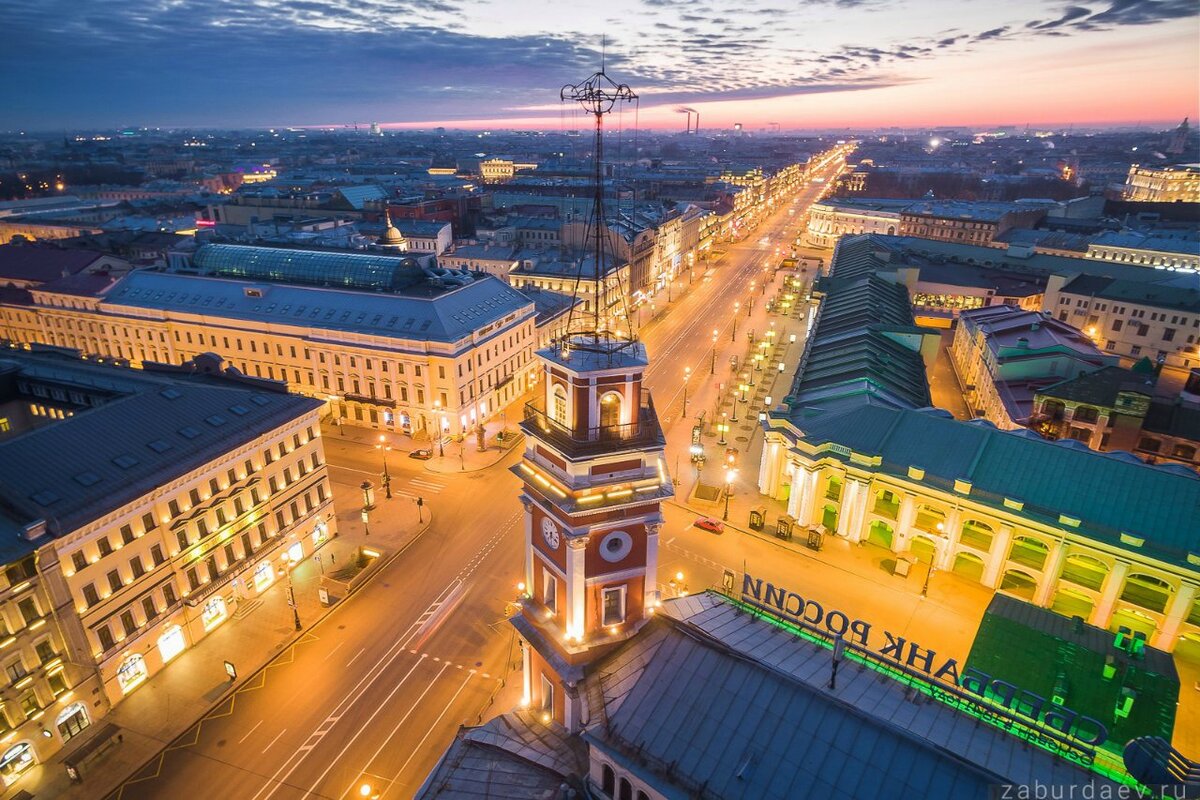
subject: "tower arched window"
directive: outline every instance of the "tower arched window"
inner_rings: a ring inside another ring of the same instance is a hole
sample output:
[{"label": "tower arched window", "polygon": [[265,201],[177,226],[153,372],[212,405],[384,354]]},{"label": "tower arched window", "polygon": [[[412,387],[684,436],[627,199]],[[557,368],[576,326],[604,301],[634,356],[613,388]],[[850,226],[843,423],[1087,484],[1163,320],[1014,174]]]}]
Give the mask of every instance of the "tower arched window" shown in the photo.
[{"label": "tower arched window", "polygon": [[566,393],[562,386],[555,386],[553,390],[551,416],[553,420],[563,425],[567,425],[567,398]]},{"label": "tower arched window", "polygon": [[605,763],[602,767],[602,790],[608,797],[613,797],[615,790],[615,774],[613,768]]},{"label": "tower arched window", "polygon": [[602,396],[600,402],[600,418],[599,423],[602,430],[615,430],[620,423],[621,415],[621,398],[619,394],[615,392],[609,392]]},{"label": "tower arched window", "polygon": [[625,778],[621,778],[619,786],[619,800],[632,800],[632,784]]}]

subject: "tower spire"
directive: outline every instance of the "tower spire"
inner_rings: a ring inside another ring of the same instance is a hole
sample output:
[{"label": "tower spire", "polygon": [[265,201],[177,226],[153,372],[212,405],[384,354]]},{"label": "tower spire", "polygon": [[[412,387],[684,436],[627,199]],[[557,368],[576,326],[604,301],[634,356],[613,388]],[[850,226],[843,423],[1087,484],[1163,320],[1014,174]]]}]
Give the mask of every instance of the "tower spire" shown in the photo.
[{"label": "tower spire", "polygon": [[[593,294],[590,321],[585,318],[582,330],[575,329],[576,303],[587,266],[586,258],[580,259],[573,294],[573,302],[568,316],[567,335],[573,347],[579,347],[581,338],[588,338],[593,348],[614,346],[613,331],[604,318],[603,302],[606,293],[607,273],[605,256],[609,237],[604,206],[603,135],[603,117],[612,112],[617,104],[637,101],[638,97],[628,85],[616,83],[605,74],[604,57],[603,53],[601,70],[580,83],[565,85],[560,92],[560,100],[578,102],[587,113],[594,117],[593,180],[593,194],[586,239],[591,246],[594,269]],[[624,291],[618,287],[628,333],[628,341],[635,339]],[[615,268],[615,253],[610,253],[612,260]],[[572,337],[572,333],[583,334],[583,337]]]}]

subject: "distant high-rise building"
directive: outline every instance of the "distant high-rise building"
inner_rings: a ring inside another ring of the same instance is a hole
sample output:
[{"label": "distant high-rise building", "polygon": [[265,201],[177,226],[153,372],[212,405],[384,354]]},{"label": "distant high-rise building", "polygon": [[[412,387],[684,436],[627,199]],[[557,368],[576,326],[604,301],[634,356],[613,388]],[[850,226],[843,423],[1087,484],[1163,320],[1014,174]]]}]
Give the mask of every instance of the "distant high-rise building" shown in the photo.
[{"label": "distant high-rise building", "polygon": [[1189,118],[1185,118],[1181,124],[1168,136],[1165,152],[1170,155],[1182,155],[1187,152],[1187,148],[1191,133],[1189,122]]}]

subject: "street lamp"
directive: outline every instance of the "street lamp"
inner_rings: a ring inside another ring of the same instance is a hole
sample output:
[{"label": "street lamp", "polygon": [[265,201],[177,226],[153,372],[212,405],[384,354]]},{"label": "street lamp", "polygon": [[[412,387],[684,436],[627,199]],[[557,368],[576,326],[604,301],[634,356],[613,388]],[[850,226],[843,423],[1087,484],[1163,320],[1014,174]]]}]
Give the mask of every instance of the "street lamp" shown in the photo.
[{"label": "street lamp", "polygon": [[688,392],[688,384],[691,373],[691,368],[686,366],[684,372],[683,395],[683,415],[685,418],[687,414]]},{"label": "street lamp", "polygon": [[438,438],[439,450],[439,457],[444,457],[444,433],[445,423],[444,419],[445,411],[442,409],[440,400],[434,400],[434,412],[437,417]]},{"label": "street lamp", "polygon": [[732,486],[737,474],[737,470],[729,466],[725,472],[725,502],[723,520],[728,520],[729,508],[729,502],[732,491]]},{"label": "street lamp", "polygon": [[715,373],[715,362],[718,334],[718,329],[714,328],[712,335],[712,348],[710,368],[710,375]]},{"label": "street lamp", "polygon": [[741,306],[740,302],[734,302],[734,311],[731,335],[731,342],[736,341],[737,323],[737,317]]},{"label": "street lamp", "polygon": [[387,452],[392,449],[390,445],[386,444],[386,436],[380,433],[379,438],[379,443],[375,447],[381,451],[383,461],[382,482],[385,492],[386,499],[391,499],[392,497],[390,486],[390,475],[388,471],[387,460]]},{"label": "street lamp", "polygon": [[726,422],[727,414],[723,411],[721,415],[722,422],[717,426],[720,434],[718,442],[719,445],[727,445],[726,434],[730,428]]},{"label": "street lamp", "polygon": [[294,586],[292,576],[292,568],[296,565],[290,554],[285,553],[285,558],[286,562],[285,571],[287,578],[288,602],[293,611],[294,621],[294,626],[296,631],[302,630],[302,626],[295,597]]}]

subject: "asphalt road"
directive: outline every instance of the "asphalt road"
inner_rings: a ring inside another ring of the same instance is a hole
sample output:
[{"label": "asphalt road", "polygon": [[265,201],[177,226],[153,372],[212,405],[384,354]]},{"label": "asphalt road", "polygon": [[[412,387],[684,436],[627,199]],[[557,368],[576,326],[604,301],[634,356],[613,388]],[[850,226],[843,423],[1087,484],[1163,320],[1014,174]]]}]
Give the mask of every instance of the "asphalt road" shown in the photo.
[{"label": "asphalt road", "polygon": [[[523,567],[518,481],[505,470],[520,455],[514,452],[498,465],[477,473],[447,475],[425,472],[422,463],[394,457],[390,465],[395,496],[373,518],[382,521],[389,503],[411,502],[410,495],[421,494],[435,515],[431,529],[377,574],[361,591],[306,633],[290,659],[278,659],[113,795],[124,800],[205,795],[252,800],[358,797],[364,783],[372,796],[402,799],[415,793],[460,725],[476,723],[512,706],[519,694],[519,654],[511,627],[504,621]],[[685,426],[670,432],[681,414],[684,368],[707,374],[712,356],[712,328],[727,342],[733,323],[733,303],[747,296],[750,280],[759,280],[780,246],[786,252],[803,207],[821,187],[802,189],[798,205],[786,201],[741,243],[728,246],[720,260],[696,270],[694,287],[642,330],[652,361],[647,378],[671,439],[687,435]],[[378,476],[379,452],[333,433],[324,439],[336,494],[352,497],[365,476]]]}]

